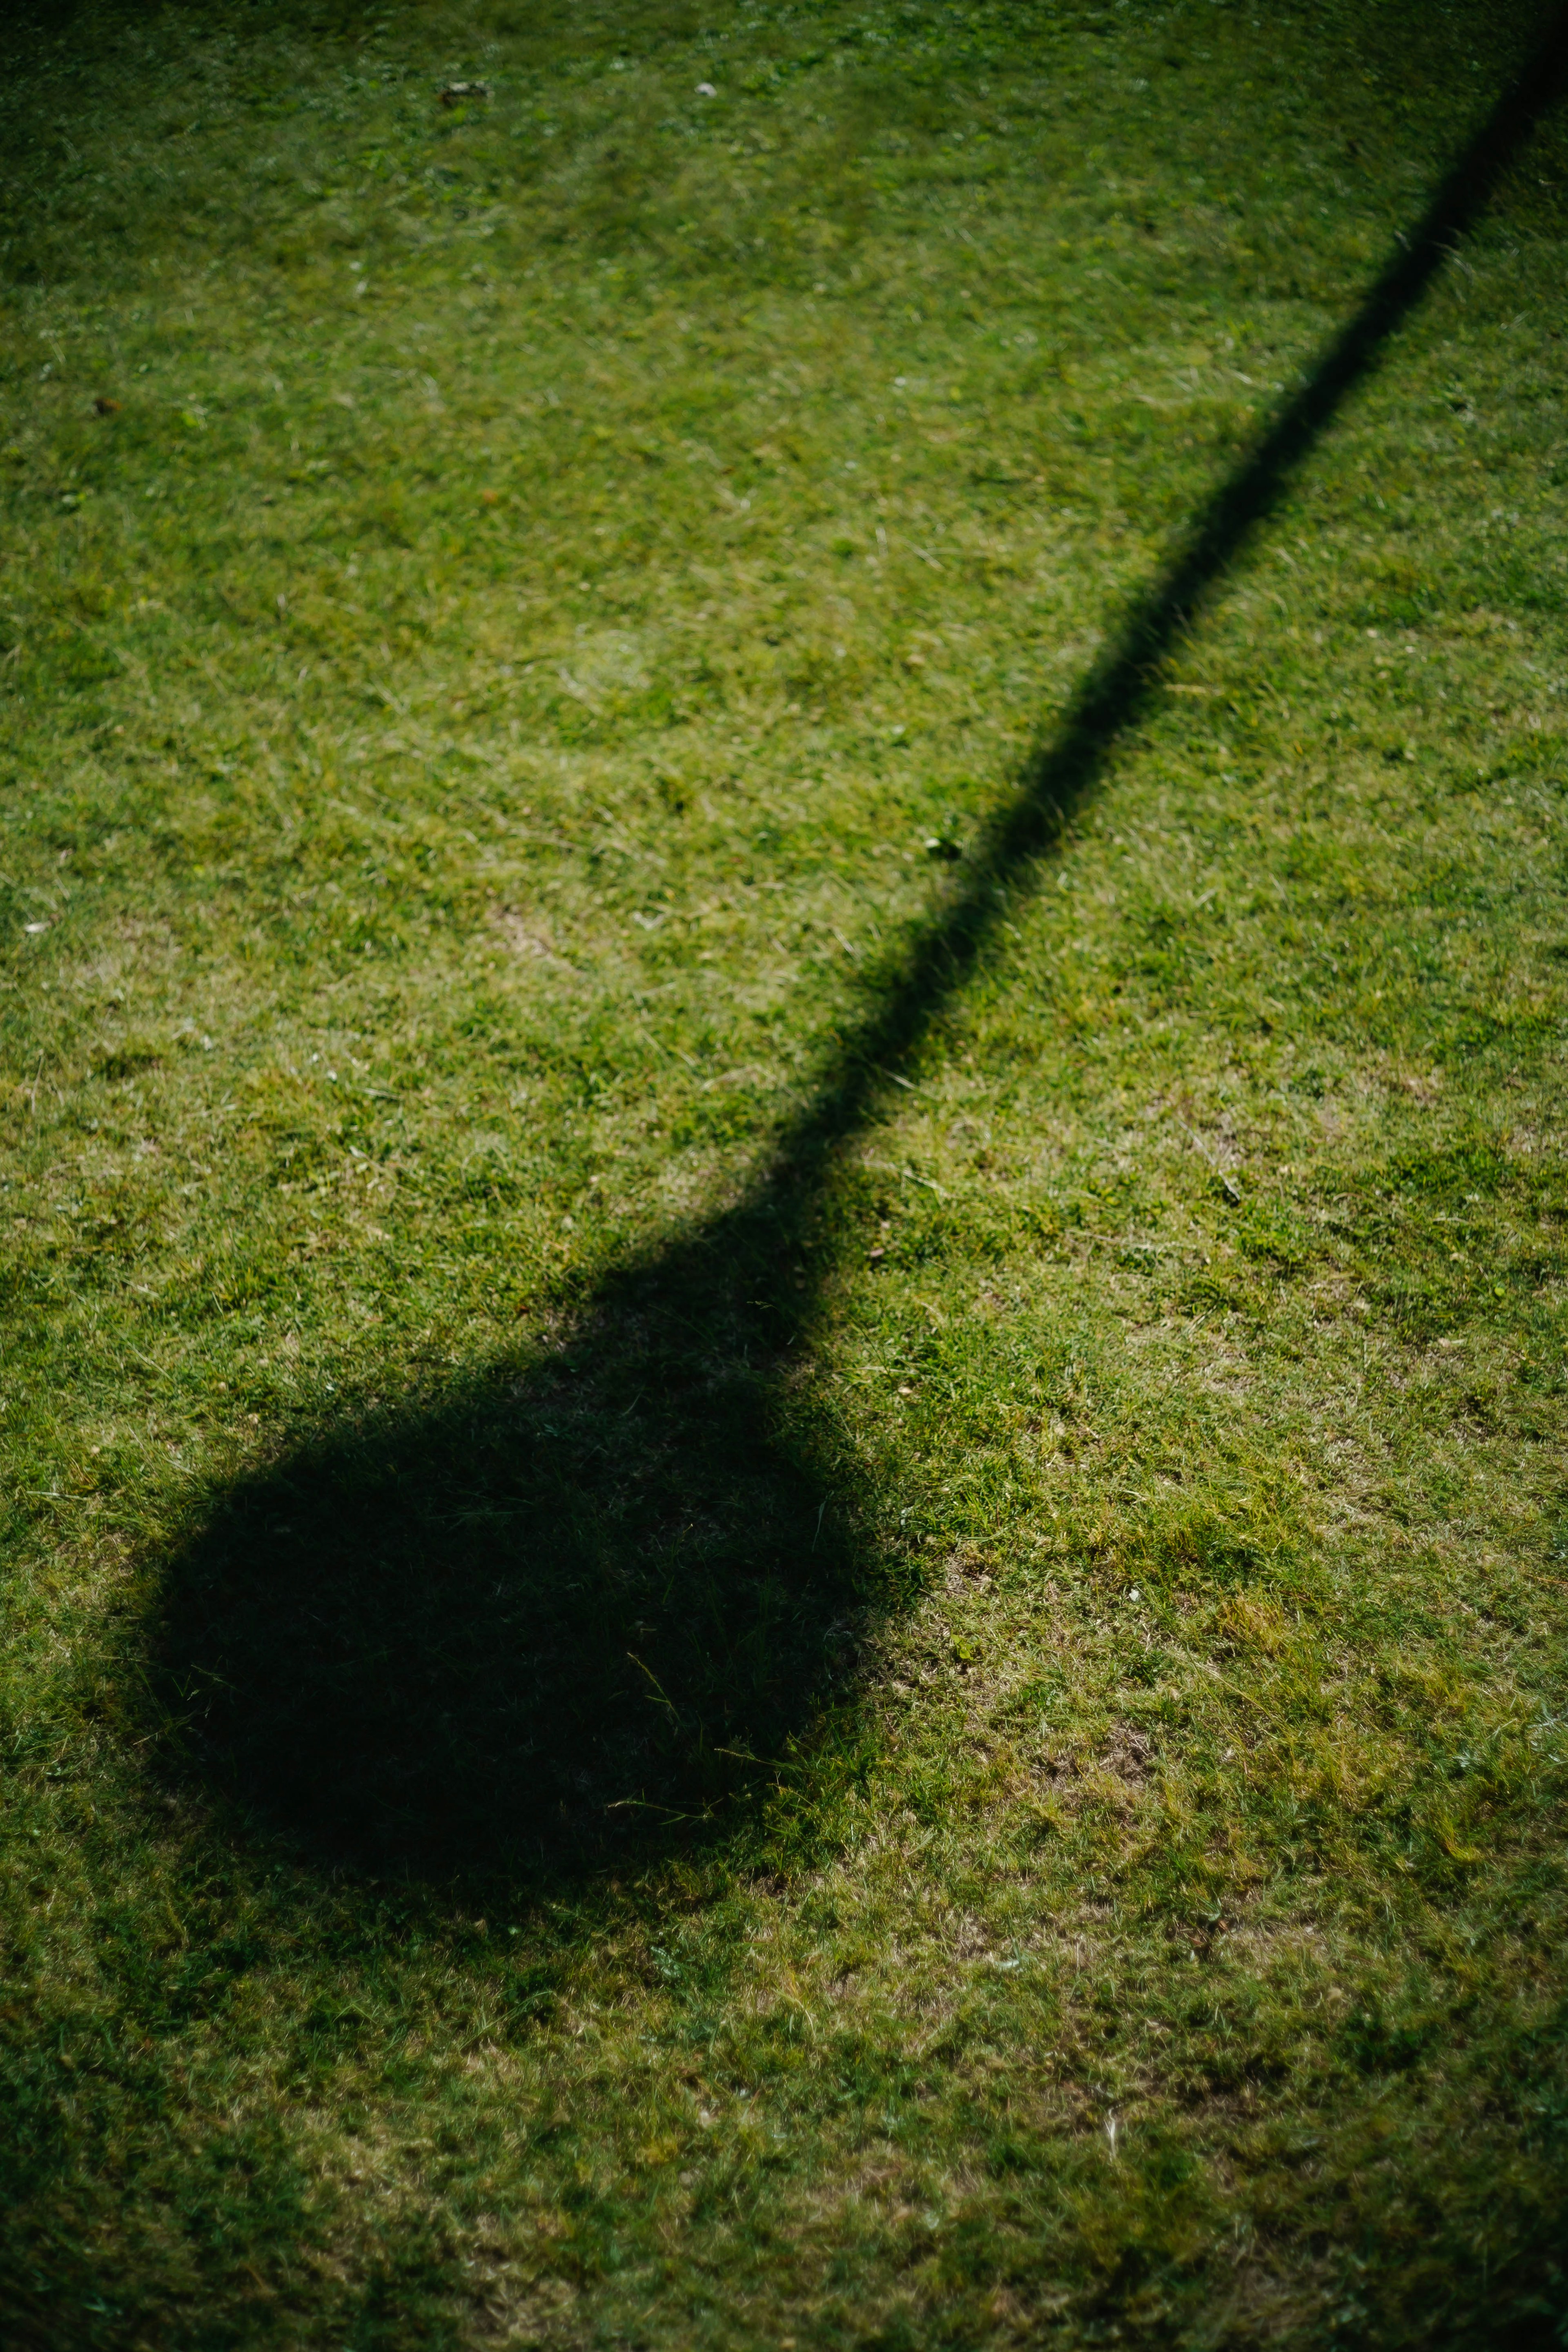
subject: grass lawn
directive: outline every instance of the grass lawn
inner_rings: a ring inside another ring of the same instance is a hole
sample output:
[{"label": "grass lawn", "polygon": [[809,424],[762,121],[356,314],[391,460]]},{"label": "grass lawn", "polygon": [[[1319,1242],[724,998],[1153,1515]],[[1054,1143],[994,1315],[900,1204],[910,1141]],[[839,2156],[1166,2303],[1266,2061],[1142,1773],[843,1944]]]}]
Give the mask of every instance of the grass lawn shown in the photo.
[{"label": "grass lawn", "polygon": [[711,0],[88,2],[0,34],[0,929],[5,1645],[0,1673],[0,2339],[29,2352],[508,2347],[861,2352],[1032,2346],[1546,2347],[1568,2330],[1567,1384],[1568,131],[1560,110],[1518,137],[1426,285],[1425,209],[1541,34],[1523,0]]}]

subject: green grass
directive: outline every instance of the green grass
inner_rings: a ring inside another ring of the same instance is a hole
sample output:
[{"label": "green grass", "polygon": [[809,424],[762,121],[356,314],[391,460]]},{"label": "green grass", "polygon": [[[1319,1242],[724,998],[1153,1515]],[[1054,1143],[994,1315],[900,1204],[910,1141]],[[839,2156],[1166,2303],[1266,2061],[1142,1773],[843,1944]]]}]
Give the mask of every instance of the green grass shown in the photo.
[{"label": "green grass", "polygon": [[[0,2334],[47,2347],[412,2347],[1551,2346],[1568,2327],[1564,1320],[1568,509],[1563,120],[1547,121],[1156,664],[1079,759],[1056,733],[1252,449],[1360,305],[1534,37],[1525,6],[899,5],[302,8],[108,6],[10,30],[0,106],[0,823],[6,1289]],[[1026,855],[999,813],[1072,770],[1077,803]]]}]

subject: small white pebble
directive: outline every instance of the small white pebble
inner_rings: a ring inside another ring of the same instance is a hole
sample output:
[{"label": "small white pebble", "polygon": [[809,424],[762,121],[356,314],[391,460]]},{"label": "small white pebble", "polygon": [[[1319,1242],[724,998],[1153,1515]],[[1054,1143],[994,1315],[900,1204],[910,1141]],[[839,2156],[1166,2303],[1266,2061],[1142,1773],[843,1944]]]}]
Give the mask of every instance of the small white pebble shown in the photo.
[{"label": "small white pebble", "polygon": [[1141,1598],[1141,1593],[1139,1588],[1132,1588],[1130,1592],[1129,1599],[1133,1603],[1137,1603]]},{"label": "small white pebble", "polygon": [[715,86],[707,82],[697,85],[697,95],[710,98],[718,95]]}]

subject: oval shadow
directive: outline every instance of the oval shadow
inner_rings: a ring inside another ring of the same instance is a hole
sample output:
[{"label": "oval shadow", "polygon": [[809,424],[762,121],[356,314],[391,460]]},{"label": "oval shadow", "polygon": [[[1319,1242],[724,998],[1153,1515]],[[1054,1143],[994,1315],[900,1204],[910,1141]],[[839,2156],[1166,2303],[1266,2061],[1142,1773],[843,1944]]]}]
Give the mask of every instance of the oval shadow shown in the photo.
[{"label": "oval shadow", "polygon": [[560,1348],[464,1377],[439,1400],[341,1426],[227,1491],[166,1569],[154,1673],[171,1760],[333,1864],[426,1877],[588,1869],[699,1833],[723,1817],[818,1706],[853,1579],[842,1539],[824,1515],[825,1484],[782,1438],[774,1396],[789,1329],[759,1287],[757,1221],[738,1212],[700,1238],[610,1280]]}]

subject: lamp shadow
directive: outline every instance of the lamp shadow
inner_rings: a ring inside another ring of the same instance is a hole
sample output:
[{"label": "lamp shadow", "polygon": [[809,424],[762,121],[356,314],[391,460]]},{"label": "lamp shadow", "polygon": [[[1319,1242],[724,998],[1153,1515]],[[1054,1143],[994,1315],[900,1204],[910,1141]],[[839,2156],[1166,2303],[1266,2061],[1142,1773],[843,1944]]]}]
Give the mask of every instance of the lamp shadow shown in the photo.
[{"label": "lamp shadow", "polygon": [[845,1619],[878,1598],[878,1564],[823,1501],[846,1475],[789,1409],[788,1365],[802,1308],[784,1269],[805,1257],[836,1148],[867,1122],[896,1066],[967,979],[1005,903],[1097,784],[1116,745],[1158,692],[1161,664],[1483,204],[1560,85],[1568,61],[1568,15],[1561,12],[1387,268],[1123,625],[908,955],[826,1060],[810,1105],[775,1143],[749,1198],[694,1235],[607,1277],[564,1341],[462,1375],[443,1396],[331,1431],[224,1495],[163,1576],[153,1674],[169,1760],[331,1864],[444,1880],[469,1872],[568,1875],[710,1833],[768,1779],[837,1687]]},{"label": "lamp shadow", "polygon": [[858,1580],[819,1468],[791,1447],[777,1406],[790,1356],[790,1307],[767,1295],[779,1277],[780,1232],[765,1201],[609,1279],[564,1338],[465,1375],[437,1400],[339,1428],[226,1494],[166,1575],[160,1645],[164,1698],[180,1762],[330,1862],[416,1876],[573,1872],[702,1836],[766,1773],[819,1705]]}]

